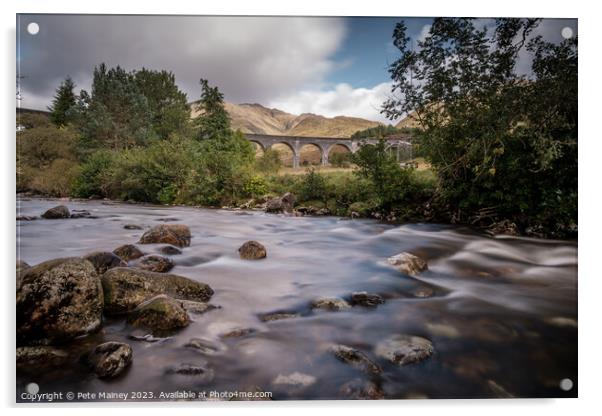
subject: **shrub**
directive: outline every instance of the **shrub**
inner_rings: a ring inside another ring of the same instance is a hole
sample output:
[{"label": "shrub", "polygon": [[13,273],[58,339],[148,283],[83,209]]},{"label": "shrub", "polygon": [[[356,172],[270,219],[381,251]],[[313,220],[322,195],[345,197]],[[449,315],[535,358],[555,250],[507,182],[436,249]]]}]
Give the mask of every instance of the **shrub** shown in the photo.
[{"label": "shrub", "polygon": [[102,150],[95,152],[88,156],[86,160],[81,166],[79,174],[75,179],[72,192],[73,196],[82,198],[95,197],[109,197],[111,178],[117,157],[116,153],[106,150]]},{"label": "shrub", "polygon": [[351,154],[346,152],[333,152],[329,157],[329,161],[332,166],[337,167],[349,167],[351,163]]},{"label": "shrub", "polygon": [[37,171],[31,180],[30,187],[31,190],[46,195],[56,197],[64,197],[70,195],[74,181],[78,174],[79,166],[75,161],[64,159],[56,159],[47,167]]},{"label": "shrub", "polygon": [[268,192],[268,188],[267,183],[264,177],[257,175],[253,175],[249,177],[244,185],[244,193],[249,196],[254,198],[260,196],[264,195]]},{"label": "shrub", "polygon": [[267,173],[272,173],[276,174],[282,166],[282,162],[278,151],[271,149],[266,149],[261,157],[256,159],[255,164],[256,169],[262,172]]},{"label": "shrub", "polygon": [[320,200],[325,201],[327,197],[327,188],[325,178],[313,168],[309,168],[304,176],[298,190],[298,196],[301,201],[316,200]]}]

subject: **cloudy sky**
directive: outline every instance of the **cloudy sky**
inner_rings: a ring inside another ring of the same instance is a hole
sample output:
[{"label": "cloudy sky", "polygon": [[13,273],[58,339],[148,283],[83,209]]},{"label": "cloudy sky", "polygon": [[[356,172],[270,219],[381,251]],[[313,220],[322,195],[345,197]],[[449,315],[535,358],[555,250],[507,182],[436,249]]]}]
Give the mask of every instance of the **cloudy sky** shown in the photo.
[{"label": "cloudy sky", "polygon": [[[379,121],[386,121],[379,111],[391,88],[387,67],[397,56],[391,37],[395,24],[402,18],[238,17],[173,16],[29,15],[19,15],[17,19],[17,71],[21,76],[21,107],[45,109],[50,103],[56,87],[67,76],[72,76],[79,89],[89,90],[93,68],[103,61],[110,66],[120,65],[129,70],[142,68],[173,70],[179,87],[187,93],[189,101],[198,100],[200,92],[198,81],[201,76],[219,87],[228,101],[236,103],[258,103],[296,114],[309,112],[330,117],[338,115],[356,116]],[[570,27],[574,36],[577,32],[577,20],[546,19],[536,32],[553,41],[561,41],[563,28]],[[431,18],[403,18],[413,39],[421,39],[428,31]],[[35,34],[28,33],[28,27],[31,22],[38,23],[39,31]],[[492,25],[490,20],[482,19],[480,25]],[[528,66],[527,58],[523,58],[521,66]]]}]

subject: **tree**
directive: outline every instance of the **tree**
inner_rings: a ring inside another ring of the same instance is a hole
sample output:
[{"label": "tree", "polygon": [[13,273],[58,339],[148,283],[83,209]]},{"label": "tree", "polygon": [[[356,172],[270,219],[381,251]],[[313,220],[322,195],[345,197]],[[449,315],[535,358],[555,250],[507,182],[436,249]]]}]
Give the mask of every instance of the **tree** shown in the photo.
[{"label": "tree", "polygon": [[200,140],[211,138],[217,138],[226,134],[230,131],[230,118],[224,106],[224,95],[219,91],[218,87],[211,87],[206,79],[201,79],[200,83],[202,91],[200,100],[196,106],[200,114],[194,121],[193,125],[197,128],[196,137]]},{"label": "tree", "polygon": [[411,170],[401,168],[393,156],[387,151],[384,139],[380,139],[377,145],[362,144],[357,152],[352,155],[352,160],[358,167],[356,174],[363,178],[368,179],[374,187],[375,192],[378,199],[377,204],[386,211],[390,211],[397,204],[403,201],[406,195],[412,191]]},{"label": "tree", "polygon": [[101,148],[107,148],[115,150],[126,149],[139,145],[148,144],[155,136],[152,124],[152,113],[147,99],[140,89],[135,81],[134,75],[119,67],[108,69],[105,64],[100,64],[94,71],[91,95],[82,90],[71,113],[81,135],[80,147],[85,151]]},{"label": "tree", "polygon": [[[436,170],[444,196],[465,220],[483,208],[493,208],[497,217],[510,218],[523,227],[539,224],[558,230],[576,222],[577,124],[577,38],[554,45],[532,34],[539,23],[537,19],[497,19],[493,30],[477,27],[473,18],[436,18],[425,39],[413,47],[403,22],[397,25],[393,33],[394,44],[402,54],[389,68],[393,83],[392,91],[396,96],[384,102],[383,111],[390,119],[414,112],[422,128],[417,132],[420,149]],[[517,70],[519,57],[531,54],[532,65],[528,73],[520,75]]]},{"label": "tree", "polygon": [[134,81],[137,86],[140,93],[146,97],[151,114],[151,122],[154,130],[158,137],[165,139],[172,133],[180,133],[184,131],[190,119],[190,109],[188,104],[186,95],[176,86],[174,73],[165,70],[159,71],[144,69],[134,72]]},{"label": "tree", "polygon": [[76,97],[74,93],[75,84],[70,77],[67,77],[59,86],[56,90],[52,103],[48,108],[50,112],[50,120],[59,128],[67,125],[71,120],[68,112],[76,104]]}]

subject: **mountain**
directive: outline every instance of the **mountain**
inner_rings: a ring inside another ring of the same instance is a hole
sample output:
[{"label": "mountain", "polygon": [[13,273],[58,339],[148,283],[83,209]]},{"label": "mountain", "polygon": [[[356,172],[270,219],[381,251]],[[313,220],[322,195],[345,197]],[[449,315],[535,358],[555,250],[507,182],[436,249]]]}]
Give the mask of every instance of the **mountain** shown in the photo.
[{"label": "mountain", "polygon": [[[231,117],[232,127],[246,133],[298,136],[333,137],[347,138],[357,131],[380,125],[381,123],[354,117],[338,116],[333,118],[307,113],[295,115],[276,109],[267,108],[259,104],[235,104],[227,102],[225,107]],[[199,115],[192,103],[192,118]]]},{"label": "mountain", "polygon": [[395,127],[398,128],[419,128],[420,126],[419,119],[418,121],[417,116],[415,112],[413,112],[409,114],[398,123],[397,123]]}]

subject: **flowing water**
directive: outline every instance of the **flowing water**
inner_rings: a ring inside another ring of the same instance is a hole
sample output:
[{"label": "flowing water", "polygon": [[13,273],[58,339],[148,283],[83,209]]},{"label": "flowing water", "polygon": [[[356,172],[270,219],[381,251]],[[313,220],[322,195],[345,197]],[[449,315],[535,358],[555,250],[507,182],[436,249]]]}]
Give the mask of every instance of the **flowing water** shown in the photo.
[{"label": "flowing water", "polygon": [[[134,363],[123,375],[110,381],[100,380],[79,363],[35,374],[17,373],[17,394],[31,381],[40,385],[40,392],[152,392],[154,398],[162,391],[227,392],[255,389],[273,393],[273,399],[345,399],[341,386],[356,378],[371,380],[389,398],[573,397],[577,395],[577,245],[573,242],[504,237],[492,238],[467,228],[427,224],[387,225],[371,220],[349,220],[333,217],[291,217],[256,212],[68,201],[69,209],[87,209],[98,218],[22,221],[17,223],[18,253],[30,265],[54,258],[84,255],[93,251],[110,251],[123,244],[136,242],[144,231],[123,229],[126,223],[149,227],[169,220],[189,225],[193,236],[191,246],[171,257],[177,266],[170,272],[209,284],[216,291],[210,303],[222,307],[193,317],[193,323],[169,338],[154,342],[131,340],[132,329],[121,319],[106,319],[101,332],[76,342],[70,347],[84,351],[101,342],[115,340],[129,343],[133,347]],[[436,353],[424,362],[399,367],[374,355],[375,344],[393,334],[409,334],[431,339]],[[311,301],[322,296],[348,298],[354,290],[381,294],[387,301],[375,308],[356,307],[337,312],[310,310]],[[335,358],[328,348],[337,343],[360,349],[383,368],[382,374],[371,377]],[[386,264],[386,258],[406,250],[428,260],[429,270],[416,277],[406,276]],[[247,240],[256,240],[267,246],[268,258],[257,261],[240,260],[236,249]],[[20,200],[20,215],[39,215],[59,202],[55,200]],[[215,377],[173,374],[168,370],[181,364],[201,365],[212,370]],[[184,345],[193,337],[214,342],[219,351],[206,355]],[[275,311],[297,312],[298,317],[263,323],[258,316]],[[255,332],[243,337],[223,339],[219,336],[233,329],[253,328]],[[295,385],[278,383],[295,372],[301,381]],[[559,381],[569,378],[575,386],[569,391],[561,390]],[[140,245],[145,252],[156,252],[160,245]],[[432,296],[418,298],[419,291]]]}]

